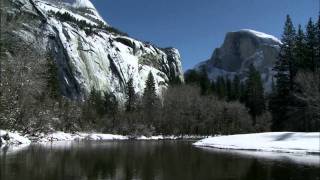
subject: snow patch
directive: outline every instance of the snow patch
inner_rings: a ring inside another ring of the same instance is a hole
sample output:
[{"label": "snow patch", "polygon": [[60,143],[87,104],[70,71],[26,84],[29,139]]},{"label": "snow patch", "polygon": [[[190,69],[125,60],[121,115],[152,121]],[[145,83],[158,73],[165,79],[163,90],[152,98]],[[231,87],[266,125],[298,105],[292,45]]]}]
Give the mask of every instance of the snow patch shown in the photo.
[{"label": "snow patch", "polygon": [[54,142],[65,141],[63,142],[72,141],[78,141],[85,140],[98,141],[117,140],[124,140],[129,139],[125,136],[119,135],[106,134],[92,133],[73,133],[75,134],[69,133],[59,132],[55,132],[50,134],[44,135],[45,134],[40,135],[40,138],[36,141],[41,143]]},{"label": "snow patch", "polygon": [[80,8],[84,8],[95,9],[94,5],[89,1],[91,0],[75,0],[75,1],[72,5],[74,6],[72,7]]},{"label": "snow patch", "polygon": [[0,130],[0,141],[1,141],[0,145],[2,146],[15,145],[29,144],[32,142],[29,139],[20,133],[18,132],[11,132],[4,130]]},{"label": "snow patch", "polygon": [[194,143],[195,146],[206,147],[210,147],[220,149],[245,150],[255,151],[278,152],[288,153],[309,154],[320,154],[320,132],[312,133],[305,133],[283,132],[273,132],[271,133],[245,134],[240,135],[236,135],[215,137],[204,139]]},{"label": "snow patch", "polygon": [[240,30],[240,32],[242,31],[243,32],[247,32],[252,34],[258,37],[265,39],[270,39],[277,42],[277,43],[282,44],[282,43],[279,39],[274,36],[261,32],[250,29],[244,29]]}]

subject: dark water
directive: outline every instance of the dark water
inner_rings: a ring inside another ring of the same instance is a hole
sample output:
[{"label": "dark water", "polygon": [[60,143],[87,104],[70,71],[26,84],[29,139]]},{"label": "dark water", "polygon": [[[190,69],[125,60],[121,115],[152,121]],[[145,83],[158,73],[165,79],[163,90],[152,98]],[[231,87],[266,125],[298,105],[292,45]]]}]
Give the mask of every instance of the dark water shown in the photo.
[{"label": "dark water", "polygon": [[2,151],[0,157],[0,180],[106,180],[110,179],[115,180],[131,180],[135,179],[148,180],[290,180],[320,180],[320,167],[311,165],[303,165],[284,160],[278,161],[239,155],[228,152],[202,149],[191,146],[192,142],[186,141],[124,141],[120,142],[88,142],[76,143],[65,145],[55,145],[49,146],[33,145],[13,153]]}]

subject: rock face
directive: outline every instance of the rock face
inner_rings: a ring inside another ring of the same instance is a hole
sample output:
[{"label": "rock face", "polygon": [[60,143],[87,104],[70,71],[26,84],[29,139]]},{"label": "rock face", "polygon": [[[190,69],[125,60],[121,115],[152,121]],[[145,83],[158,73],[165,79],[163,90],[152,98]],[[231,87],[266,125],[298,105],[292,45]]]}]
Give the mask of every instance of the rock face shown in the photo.
[{"label": "rock face", "polygon": [[73,99],[81,99],[90,92],[93,88],[99,91],[112,93],[116,95],[119,99],[123,99],[125,90],[126,82],[133,77],[133,82],[136,92],[141,94],[143,92],[148,73],[152,72],[155,78],[157,91],[160,93],[162,89],[167,87],[170,80],[178,78],[183,82],[183,75],[179,51],[173,48],[162,49],[150,44],[136,40],[116,30],[110,26],[101,17],[89,0],[65,0],[61,1],[53,0],[4,0],[4,8],[6,15],[12,19],[23,14],[25,18],[22,20],[23,28],[16,30],[14,34],[24,41],[29,42],[38,42],[33,44],[41,51],[51,54],[57,65],[58,71],[58,77],[62,94]]},{"label": "rock face", "polygon": [[253,64],[261,74],[264,85],[267,92],[271,90],[271,86],[272,82],[273,72],[272,68],[277,60],[278,54],[280,49],[281,41],[273,36],[263,33],[252,30],[239,30],[241,31],[227,33],[223,45],[219,48],[215,49],[214,53],[210,59],[197,65],[196,68],[197,69],[205,68],[207,72],[210,79],[215,80],[219,76],[226,76],[231,78],[237,73],[243,81],[246,77],[246,73],[250,65]]}]

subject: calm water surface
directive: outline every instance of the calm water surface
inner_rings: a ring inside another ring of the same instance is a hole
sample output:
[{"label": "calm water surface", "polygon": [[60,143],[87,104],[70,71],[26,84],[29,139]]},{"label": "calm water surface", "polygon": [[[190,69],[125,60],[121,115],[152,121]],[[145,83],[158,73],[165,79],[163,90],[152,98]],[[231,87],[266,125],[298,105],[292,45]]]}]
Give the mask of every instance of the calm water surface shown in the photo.
[{"label": "calm water surface", "polygon": [[193,147],[191,141],[117,141],[115,142],[86,142],[66,144],[44,145],[32,145],[16,151],[12,152],[1,150],[0,161],[0,179],[3,180],[109,180],[131,180],[135,179],[140,180],[320,180],[320,166],[295,163],[288,160],[273,160],[241,155],[225,151],[204,149]]}]

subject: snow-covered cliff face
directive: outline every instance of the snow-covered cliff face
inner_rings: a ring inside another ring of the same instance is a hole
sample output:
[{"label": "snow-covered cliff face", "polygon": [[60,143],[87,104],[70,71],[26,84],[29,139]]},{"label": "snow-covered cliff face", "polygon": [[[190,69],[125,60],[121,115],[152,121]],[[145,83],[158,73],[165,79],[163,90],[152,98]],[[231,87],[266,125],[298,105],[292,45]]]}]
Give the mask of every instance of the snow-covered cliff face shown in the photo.
[{"label": "snow-covered cliff face", "polygon": [[272,69],[277,59],[280,48],[281,41],[275,37],[264,33],[251,30],[245,29],[235,32],[231,32],[226,35],[223,45],[219,48],[215,49],[214,53],[210,59],[197,65],[196,69],[204,68],[208,71],[208,76],[213,80],[220,76],[226,76],[232,78],[236,73],[240,76],[242,80],[244,80],[249,66],[252,64],[258,69],[261,74],[264,85],[267,92],[271,91],[272,78],[274,73]]},{"label": "snow-covered cliff face", "polygon": [[8,16],[14,21],[14,17],[25,16],[19,23],[23,23],[23,28],[16,30],[16,35],[27,42],[37,42],[38,49],[51,54],[58,67],[58,75],[62,93],[71,98],[80,99],[89,93],[92,88],[102,92],[109,92],[115,94],[119,99],[123,99],[125,90],[126,82],[133,77],[133,82],[136,92],[141,94],[143,92],[148,73],[152,72],[155,78],[156,84],[156,88],[160,94],[162,89],[167,87],[170,80],[178,78],[183,82],[183,75],[179,51],[173,48],[163,49],[158,48],[153,45],[139,41],[119,33],[110,27],[101,17],[89,0],[5,0],[5,10]]}]

